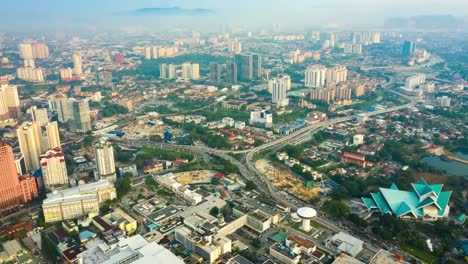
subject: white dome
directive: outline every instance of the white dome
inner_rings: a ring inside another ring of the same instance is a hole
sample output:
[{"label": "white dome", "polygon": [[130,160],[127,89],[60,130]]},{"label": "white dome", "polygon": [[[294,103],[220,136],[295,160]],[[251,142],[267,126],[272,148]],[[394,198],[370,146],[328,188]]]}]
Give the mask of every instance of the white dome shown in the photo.
[{"label": "white dome", "polygon": [[317,213],[315,209],[308,207],[302,207],[297,210],[297,215],[302,218],[305,219],[309,219],[313,218],[317,216]]},{"label": "white dome", "polygon": [[301,220],[301,219],[298,215],[297,213],[292,213],[291,216],[291,221],[296,222],[300,222]]}]

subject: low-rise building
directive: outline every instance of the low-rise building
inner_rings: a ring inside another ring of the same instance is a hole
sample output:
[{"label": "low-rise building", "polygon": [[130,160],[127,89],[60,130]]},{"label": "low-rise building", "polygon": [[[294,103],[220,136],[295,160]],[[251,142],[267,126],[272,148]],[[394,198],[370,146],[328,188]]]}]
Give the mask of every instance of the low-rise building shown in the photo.
[{"label": "low-rise building", "polygon": [[301,255],[296,253],[286,246],[278,243],[275,243],[269,248],[269,252],[271,256],[272,256],[276,259],[281,263],[288,264],[295,264],[299,263],[301,256]]},{"label": "low-rise building", "polygon": [[132,235],[137,229],[137,221],[132,217],[119,208],[114,208],[112,212],[104,216],[103,219],[104,219],[110,223],[115,226],[117,226],[122,230],[128,235]]}]

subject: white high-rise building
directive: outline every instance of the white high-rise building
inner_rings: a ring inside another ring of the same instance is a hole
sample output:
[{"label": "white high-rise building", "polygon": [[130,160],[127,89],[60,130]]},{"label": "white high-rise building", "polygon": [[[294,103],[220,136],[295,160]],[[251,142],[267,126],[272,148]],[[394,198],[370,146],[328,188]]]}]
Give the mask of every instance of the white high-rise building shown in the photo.
[{"label": "white high-rise building", "polygon": [[270,79],[268,85],[270,90],[270,86],[271,88],[272,98],[272,102],[276,104],[277,104],[278,107],[283,107],[288,105],[289,104],[289,100],[287,97],[288,84],[290,88],[290,80],[289,76],[279,76],[281,77]]},{"label": "white high-rise building", "polygon": [[100,139],[94,146],[95,158],[97,170],[100,179],[108,179],[112,181],[116,181],[116,174],[114,154],[113,146],[111,142],[106,139]]},{"label": "white high-rise building", "polygon": [[305,86],[308,87],[321,87],[325,85],[326,78],[327,72],[327,68],[323,65],[312,65],[307,68],[305,72]]},{"label": "white high-rise building", "polygon": [[338,83],[347,81],[347,70],[345,66],[335,66],[335,67],[328,69],[326,79],[327,83],[333,83],[331,82]]},{"label": "white high-rise building", "polygon": [[41,129],[39,122],[24,122],[17,130],[17,135],[21,152],[24,156],[27,171],[34,171],[40,168],[39,158],[40,154],[44,152],[45,149],[43,143]]},{"label": "white high-rise building", "polygon": [[145,59],[150,60],[152,57],[152,47],[145,47]]},{"label": "white high-rise building", "polygon": [[49,55],[49,50],[47,45],[43,43],[36,43],[32,45],[32,51],[34,58],[38,58],[42,59],[43,58],[47,58]]},{"label": "white high-rise building", "polygon": [[61,148],[61,144],[58,126],[58,123],[55,121],[48,123],[45,125],[45,129],[44,138],[45,138],[44,143],[46,148],[49,149]]},{"label": "white high-rise building", "polygon": [[21,67],[17,69],[17,73],[18,79],[20,79],[33,82],[44,82],[44,78],[42,69],[41,68],[25,67]]},{"label": "white high-rise building", "polygon": [[35,121],[39,122],[41,126],[45,126],[49,121],[47,110],[46,108],[37,108],[37,106],[34,106],[30,108],[31,116],[32,116],[32,120]]},{"label": "white high-rise building", "polygon": [[69,101],[66,95],[67,94],[58,94],[48,103],[50,104],[50,108],[54,110],[58,113],[58,118],[59,122],[66,122],[69,120],[70,116],[70,112]]},{"label": "white high-rise building", "polygon": [[176,65],[172,64],[169,64],[168,67],[168,73],[167,78],[170,79],[175,79],[177,77],[176,74]]},{"label": "white high-rise building", "polygon": [[188,80],[191,79],[192,71],[192,64],[188,62],[182,64],[182,79]]},{"label": "white high-rise building", "polygon": [[33,59],[34,57],[32,47],[33,46],[29,43],[22,43],[18,45],[19,52],[20,54],[20,58],[25,59]]},{"label": "white high-rise building", "polygon": [[200,78],[199,71],[199,64],[192,64],[191,67],[191,79],[196,80],[198,80]]},{"label": "white high-rise building", "polygon": [[73,68],[74,74],[75,74],[79,76],[82,75],[83,71],[82,66],[82,58],[81,56],[77,54],[73,54],[73,62],[74,70]]},{"label": "white high-rise building", "polygon": [[424,74],[418,74],[413,76],[412,76],[406,79],[405,86],[408,89],[414,89],[418,87],[420,85],[424,83],[425,83],[426,77],[426,75]]},{"label": "white high-rise building", "polygon": [[17,86],[6,84],[0,84],[0,122],[10,119],[18,119],[21,115],[20,101],[18,95]]},{"label": "white high-rise building", "polygon": [[169,69],[168,65],[166,63],[162,63],[162,65],[161,63],[159,67],[160,69],[160,78],[163,79],[168,79],[168,75]]},{"label": "white high-rise building", "polygon": [[24,59],[23,62],[24,67],[30,67],[35,68],[35,63],[34,59]]},{"label": "white high-rise building", "polygon": [[60,148],[54,148],[46,151],[46,152],[39,156],[44,184],[45,188],[48,190],[55,186],[62,186],[68,184],[68,177],[64,154]]}]

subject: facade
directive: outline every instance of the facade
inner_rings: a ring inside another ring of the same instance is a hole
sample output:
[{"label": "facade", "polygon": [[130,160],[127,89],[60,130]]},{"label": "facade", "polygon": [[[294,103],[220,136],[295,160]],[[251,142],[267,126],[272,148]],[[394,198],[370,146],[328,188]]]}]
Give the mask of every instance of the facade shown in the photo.
[{"label": "facade", "polygon": [[18,45],[18,48],[21,60],[22,59],[33,59],[34,57],[32,47],[33,46],[29,43],[22,43]]},{"label": "facade", "polygon": [[345,66],[335,66],[335,67],[328,69],[327,72],[326,80],[327,84],[334,82],[334,83],[338,83],[347,81],[347,70]]},{"label": "facade", "polygon": [[92,129],[91,122],[91,118],[88,101],[87,99],[80,100],[72,98],[69,99],[70,113],[70,130],[74,132],[82,133],[86,133]]},{"label": "facade", "polygon": [[116,181],[116,171],[115,166],[114,151],[112,143],[106,139],[101,139],[94,145],[94,149],[97,171],[100,179],[108,179],[112,181]]},{"label": "facade", "polygon": [[210,65],[210,82],[213,84],[217,85],[221,84],[222,80],[222,65],[214,62],[211,62]]},{"label": "facade", "polygon": [[44,144],[46,149],[50,149],[61,148],[61,144],[58,126],[58,123],[55,121],[48,123],[45,126],[44,140]]},{"label": "facade", "polygon": [[66,94],[57,94],[50,102],[50,107],[57,112],[59,122],[67,122],[70,118],[70,110],[69,101]]},{"label": "facade", "polygon": [[39,122],[24,122],[17,130],[17,135],[21,152],[23,153],[25,160],[26,167],[28,171],[34,171],[40,168],[39,157],[40,155],[45,149],[43,142],[40,124]]},{"label": "facade", "polygon": [[17,208],[21,204],[31,201],[33,198],[38,196],[36,183],[34,177],[19,177],[17,173],[15,161],[12,148],[4,142],[0,141],[0,170],[2,175],[0,178],[0,212],[5,212],[11,209]]},{"label": "facade", "polygon": [[42,205],[44,216],[46,222],[53,222],[76,218],[91,213],[99,213],[99,206],[104,202],[108,200],[112,200],[117,197],[116,190],[112,183],[107,180],[100,180],[100,181],[78,186],[60,191],[56,191],[48,194]]},{"label": "facade", "polygon": [[68,184],[68,178],[66,165],[65,161],[65,157],[61,149],[59,147],[47,150],[46,152],[39,157],[41,166],[42,175],[44,183],[46,190],[50,190],[51,188],[56,186],[60,187]]},{"label": "facade", "polygon": [[328,103],[331,101],[333,101],[335,98],[335,91],[334,89],[320,88],[318,89],[312,89],[310,92],[310,100],[313,100],[324,101]]},{"label": "facade", "polygon": [[379,192],[374,193],[370,193],[371,198],[362,198],[363,201],[368,210],[375,210],[379,211],[383,214],[392,214],[397,217],[408,218],[416,218],[429,221],[432,221],[448,217],[450,208],[448,204],[451,195],[451,191],[442,191],[443,184],[439,184],[429,185],[422,177],[418,182],[412,184],[413,191],[400,191],[394,183],[388,188],[379,188]]},{"label": "facade", "polygon": [[34,58],[37,58],[41,59],[46,58],[49,56],[49,50],[47,45],[43,43],[36,43],[32,45],[32,53]]},{"label": "facade", "polygon": [[312,65],[307,68],[305,72],[305,86],[308,87],[321,87],[325,85],[327,69],[324,65]]},{"label": "facade", "polygon": [[10,119],[17,119],[21,117],[21,113],[20,102],[18,94],[17,87],[12,85],[4,84],[0,84],[0,122]]},{"label": "facade", "polygon": [[45,126],[49,121],[47,110],[46,108],[38,108],[35,106],[34,106],[29,110],[31,110],[32,120],[35,122],[39,122],[41,126]]},{"label": "facade", "polygon": [[261,125],[267,128],[271,128],[273,125],[273,115],[271,111],[269,110],[255,110],[250,113],[250,121],[249,119],[250,124],[256,124]]},{"label": "facade", "polygon": [[234,58],[237,65],[237,79],[240,81],[249,81],[253,79],[257,79],[261,77],[262,73],[261,55],[254,53],[244,53],[242,54],[236,54]]}]

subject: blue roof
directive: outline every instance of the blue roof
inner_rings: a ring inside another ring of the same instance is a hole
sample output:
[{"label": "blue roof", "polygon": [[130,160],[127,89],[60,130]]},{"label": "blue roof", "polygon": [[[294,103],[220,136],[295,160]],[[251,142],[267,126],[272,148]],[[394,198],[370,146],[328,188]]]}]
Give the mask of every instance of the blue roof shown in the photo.
[{"label": "blue roof", "polygon": [[84,231],[83,231],[79,233],[79,237],[80,241],[87,240],[95,236],[96,234],[90,231],[86,230]]},{"label": "blue roof", "polygon": [[391,187],[390,185],[390,189],[397,190],[399,190],[397,186],[396,187],[395,183],[392,183]]}]

